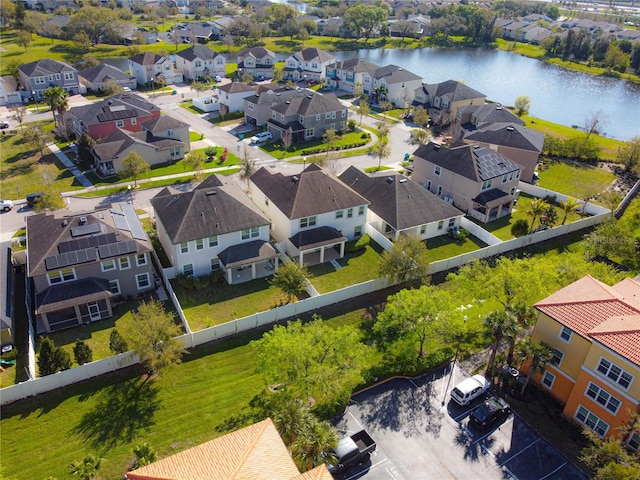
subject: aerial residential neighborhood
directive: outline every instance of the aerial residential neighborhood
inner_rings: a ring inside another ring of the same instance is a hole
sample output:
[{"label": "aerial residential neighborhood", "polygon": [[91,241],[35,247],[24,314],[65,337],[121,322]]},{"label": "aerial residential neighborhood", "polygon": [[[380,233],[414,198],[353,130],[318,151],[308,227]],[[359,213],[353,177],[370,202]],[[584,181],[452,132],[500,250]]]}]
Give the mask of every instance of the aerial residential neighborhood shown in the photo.
[{"label": "aerial residential neighborhood", "polygon": [[389,2],[160,1],[77,4],[0,0],[0,306],[0,477],[162,480],[237,479],[363,479],[518,478],[624,479],[640,477],[640,354],[640,119],[636,86],[640,81],[640,11],[633,5],[535,3]]}]

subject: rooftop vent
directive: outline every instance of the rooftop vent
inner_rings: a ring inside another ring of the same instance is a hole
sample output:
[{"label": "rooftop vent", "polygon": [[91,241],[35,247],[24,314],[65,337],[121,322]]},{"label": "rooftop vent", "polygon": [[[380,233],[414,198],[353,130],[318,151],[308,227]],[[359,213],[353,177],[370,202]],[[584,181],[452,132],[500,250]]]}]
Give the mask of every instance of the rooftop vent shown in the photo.
[{"label": "rooftop vent", "polygon": [[79,223],[80,225],[84,225],[87,221],[87,217],[85,216],[81,216],[79,220]]},{"label": "rooftop vent", "polygon": [[217,191],[213,190],[214,191],[207,191],[206,194],[208,196],[212,196],[217,194]]},{"label": "rooftop vent", "polygon": [[299,181],[299,177],[295,176],[292,177],[292,182],[295,183]]},{"label": "rooftop vent", "polygon": [[479,149],[480,147],[480,145],[478,144],[474,144],[473,147],[475,149]]},{"label": "rooftop vent", "polygon": [[441,147],[441,145],[436,143],[435,145],[434,143],[434,150],[439,150]]},{"label": "rooftop vent", "polygon": [[312,99],[312,95],[307,95],[307,97],[308,99]]},{"label": "rooftop vent", "polygon": [[390,177],[386,177],[386,182],[390,184],[393,183],[393,178],[389,176]]},{"label": "rooftop vent", "polygon": [[68,225],[68,221],[66,219],[62,221],[62,226],[66,226]]},{"label": "rooftop vent", "polygon": [[399,180],[399,183],[406,183],[407,181],[407,179],[405,178],[403,178]]},{"label": "rooftop vent", "polygon": [[508,131],[513,131],[516,129],[512,126],[507,126],[506,129]]},{"label": "rooftop vent", "polygon": [[288,100],[284,103],[288,104],[292,103]]}]

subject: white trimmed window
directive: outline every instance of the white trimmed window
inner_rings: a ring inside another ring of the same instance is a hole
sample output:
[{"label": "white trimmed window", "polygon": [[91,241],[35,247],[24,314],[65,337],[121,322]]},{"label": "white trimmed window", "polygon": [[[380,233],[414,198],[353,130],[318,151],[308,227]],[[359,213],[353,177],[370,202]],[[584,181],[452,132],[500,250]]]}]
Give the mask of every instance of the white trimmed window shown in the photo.
[{"label": "white trimmed window", "polygon": [[214,272],[218,271],[221,269],[219,260],[216,256],[216,258],[212,258],[210,261],[211,271]]},{"label": "white trimmed window", "polygon": [[353,216],[353,208],[349,208],[347,211],[347,218],[352,218]]},{"label": "white trimmed window", "polygon": [[194,272],[193,265],[194,264],[185,264],[183,267],[183,274],[188,276],[192,276]]},{"label": "white trimmed window", "polygon": [[360,225],[355,227],[354,228],[354,237],[360,237],[362,234],[362,226]]},{"label": "white trimmed window", "polygon": [[434,173],[436,176],[440,176],[441,174],[441,167],[437,165],[434,168]]},{"label": "white trimmed window", "polygon": [[605,436],[609,428],[609,425],[597,416],[581,405],[579,405],[574,418],[575,418],[597,434],[601,437]]},{"label": "white trimmed window", "polygon": [[48,280],[50,285],[58,284],[68,282],[75,280],[75,271],[72,269],[59,270],[61,271],[51,272],[48,273]]},{"label": "white trimmed window", "polygon": [[119,283],[119,279],[109,280],[109,287],[112,294],[117,295],[121,294]]},{"label": "white trimmed window", "polygon": [[151,284],[150,281],[149,274],[147,273],[144,273],[136,275],[136,279],[137,289],[139,290],[147,288],[149,288]]},{"label": "white trimmed window", "polygon": [[437,228],[438,230],[442,230],[444,225],[444,220],[443,222],[442,220],[438,222],[438,226]]},{"label": "white trimmed window", "polygon": [[597,367],[597,371],[607,378],[616,383],[626,390],[628,389],[634,377],[629,373],[625,371],[605,358],[601,358],[599,363]]},{"label": "white trimmed window", "polygon": [[358,209],[358,216],[360,216],[364,215],[365,211],[365,207],[364,206],[360,206]]},{"label": "white trimmed window", "polygon": [[442,196],[443,188],[441,185],[438,185],[437,191],[436,195],[439,197],[441,197]]},{"label": "white trimmed window", "polygon": [[46,81],[45,77],[35,77],[34,81],[36,85],[42,85],[46,83]]},{"label": "white trimmed window", "polygon": [[305,217],[300,219],[300,228],[305,228],[315,226],[317,221],[317,217],[316,216],[312,216],[310,217]]},{"label": "white trimmed window", "polygon": [[492,184],[492,179],[488,179],[490,180],[486,180],[482,183],[481,190],[483,191],[488,189],[491,188]]},{"label": "white trimmed window", "polygon": [[597,385],[592,382],[590,382],[585,393],[585,395],[591,398],[598,403],[613,413],[616,414],[622,402]]},{"label": "white trimmed window", "polygon": [[74,79],[74,75],[73,72],[65,72],[64,75],[64,79],[67,80],[72,80]]},{"label": "white trimmed window", "polygon": [[147,264],[147,258],[145,253],[140,254],[136,255],[136,262],[137,266],[142,266]]},{"label": "white trimmed window", "polygon": [[210,248],[217,246],[218,246],[218,237],[217,235],[215,236],[210,236],[208,240],[209,249]]},{"label": "white trimmed window", "polygon": [[126,270],[130,268],[131,266],[129,257],[127,256],[128,257],[123,257],[119,258],[119,266],[120,270]]},{"label": "white trimmed window", "polygon": [[259,227],[253,227],[249,229],[243,229],[242,232],[242,240],[245,240],[258,237],[259,235]]},{"label": "white trimmed window", "polygon": [[344,216],[344,211],[342,210],[338,210],[340,211],[336,211],[336,219],[342,219]]},{"label": "white trimmed window", "polygon": [[131,120],[131,124],[134,125],[138,124],[137,123],[137,119],[134,117],[129,120]]},{"label": "white trimmed window", "polygon": [[420,234],[422,235],[426,233],[426,225],[422,225],[420,228]]},{"label": "white trimmed window", "polygon": [[313,137],[314,135],[314,128],[309,128],[305,130],[305,137]]},{"label": "white trimmed window", "polygon": [[553,350],[553,354],[551,358],[550,363],[553,365],[560,365],[564,356],[563,352],[559,350],[554,348]]},{"label": "white trimmed window", "polygon": [[563,326],[558,337],[567,343],[569,343],[573,333],[572,330],[565,326]]},{"label": "white trimmed window", "polygon": [[450,220],[449,218],[448,224],[448,228],[453,228],[455,225],[455,218],[451,218]]},{"label": "white trimmed window", "polygon": [[180,253],[185,254],[189,252],[189,247],[188,242],[183,242],[181,243],[180,244]]},{"label": "white trimmed window", "polygon": [[638,452],[640,448],[640,433],[636,432],[634,432],[629,439],[628,443],[627,441],[627,446],[631,449],[636,452]]},{"label": "white trimmed window", "polygon": [[426,184],[426,188],[428,191],[432,191],[431,190],[432,183],[431,180],[428,180]]},{"label": "white trimmed window", "polygon": [[116,126],[119,127],[124,127],[124,120],[116,120]]},{"label": "white trimmed window", "polygon": [[555,375],[550,372],[548,371],[549,370],[545,371],[543,376],[542,379],[542,384],[548,388],[551,389],[555,381]]},{"label": "white trimmed window", "polygon": [[111,260],[106,260],[101,262],[101,268],[103,272],[111,271],[116,269],[116,264],[114,259],[109,259]]},{"label": "white trimmed window", "polygon": [[204,248],[204,239],[196,239],[196,250],[203,250]]}]

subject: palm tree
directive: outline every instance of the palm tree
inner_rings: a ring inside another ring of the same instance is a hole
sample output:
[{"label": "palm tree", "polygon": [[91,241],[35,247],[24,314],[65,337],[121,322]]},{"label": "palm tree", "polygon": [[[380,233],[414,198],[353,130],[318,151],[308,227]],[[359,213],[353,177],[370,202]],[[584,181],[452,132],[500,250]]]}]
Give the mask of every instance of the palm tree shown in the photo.
[{"label": "palm tree", "polygon": [[284,443],[289,446],[296,442],[298,434],[310,420],[313,415],[303,405],[300,399],[289,396],[278,402],[271,414],[274,423]]},{"label": "palm tree", "polygon": [[513,361],[515,346],[518,333],[523,329],[529,326],[536,316],[536,310],[522,303],[519,303],[515,305],[507,305],[506,311],[515,318],[517,327],[513,332],[508,333],[515,333],[509,336],[509,351],[507,357],[507,364],[511,364]]},{"label": "palm tree", "polygon": [[95,479],[98,473],[102,459],[101,458],[97,458],[91,454],[87,454],[81,462],[72,462],[69,466],[70,473],[73,475],[76,475],[83,480],[91,480]]},{"label": "palm tree", "polygon": [[134,447],[133,452],[136,457],[136,468],[151,464],[155,462],[157,458],[156,452],[153,449],[147,442],[142,442],[144,443],[139,444]]},{"label": "palm tree", "polygon": [[[43,91],[42,94],[45,102],[51,109],[55,121],[58,126],[60,131],[66,133],[62,116],[68,108],[68,99],[69,93],[61,87],[56,86],[54,87],[50,87]],[[58,114],[58,118],[56,118],[56,114]]]},{"label": "palm tree", "polygon": [[564,215],[562,220],[561,225],[564,225],[569,214],[577,210],[577,209],[580,204],[576,198],[568,197],[566,201],[561,203],[561,207],[564,212]]},{"label": "palm tree", "polygon": [[520,346],[519,344],[518,352],[519,356],[522,361],[530,359],[529,371],[520,393],[523,395],[527,387],[534,372],[535,373],[542,373],[553,357],[553,348],[545,342],[535,343],[528,337]]},{"label": "palm tree", "polygon": [[548,204],[545,200],[540,198],[536,198],[531,202],[527,211],[528,215],[532,216],[532,221],[529,233],[532,233],[534,229],[536,219],[543,214],[546,209],[548,208]]},{"label": "palm tree", "polygon": [[310,470],[315,466],[323,463],[331,457],[331,451],[336,448],[339,439],[335,428],[328,422],[319,420],[315,417],[311,417],[311,421],[300,431],[300,435],[291,447],[293,458],[300,470]]},{"label": "palm tree", "polygon": [[516,334],[513,333],[517,326],[517,322],[514,316],[509,314],[505,311],[493,311],[484,317],[483,321],[483,325],[487,330],[486,334],[488,337],[493,339],[492,349],[486,372],[486,376],[490,376],[493,366],[498,348],[501,341],[504,337],[509,337]]},{"label": "palm tree", "polygon": [[240,177],[242,180],[246,180],[247,184],[247,190],[249,190],[249,180],[251,176],[255,173],[255,161],[248,157],[248,153],[246,147],[245,147],[243,159],[241,160],[240,167]]}]

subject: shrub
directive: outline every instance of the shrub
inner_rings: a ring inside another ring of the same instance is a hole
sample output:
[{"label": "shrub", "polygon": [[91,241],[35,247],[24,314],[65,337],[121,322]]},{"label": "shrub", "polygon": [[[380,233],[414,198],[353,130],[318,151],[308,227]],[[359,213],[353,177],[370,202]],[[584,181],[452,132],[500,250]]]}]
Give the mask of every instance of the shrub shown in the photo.
[{"label": "shrub", "polygon": [[11,351],[8,352],[1,355],[0,356],[3,360],[14,360],[17,358],[18,354],[17,348],[14,346]]},{"label": "shrub", "polygon": [[519,219],[515,221],[511,228],[511,234],[515,237],[520,237],[528,234],[529,230],[529,225],[527,219]]},{"label": "shrub", "polygon": [[345,253],[353,253],[363,249],[370,243],[370,238],[367,234],[363,234],[360,238],[346,242],[345,247]]},{"label": "shrub", "polygon": [[369,139],[371,138],[371,134],[368,132],[364,132],[361,134],[361,138],[364,139]]}]

